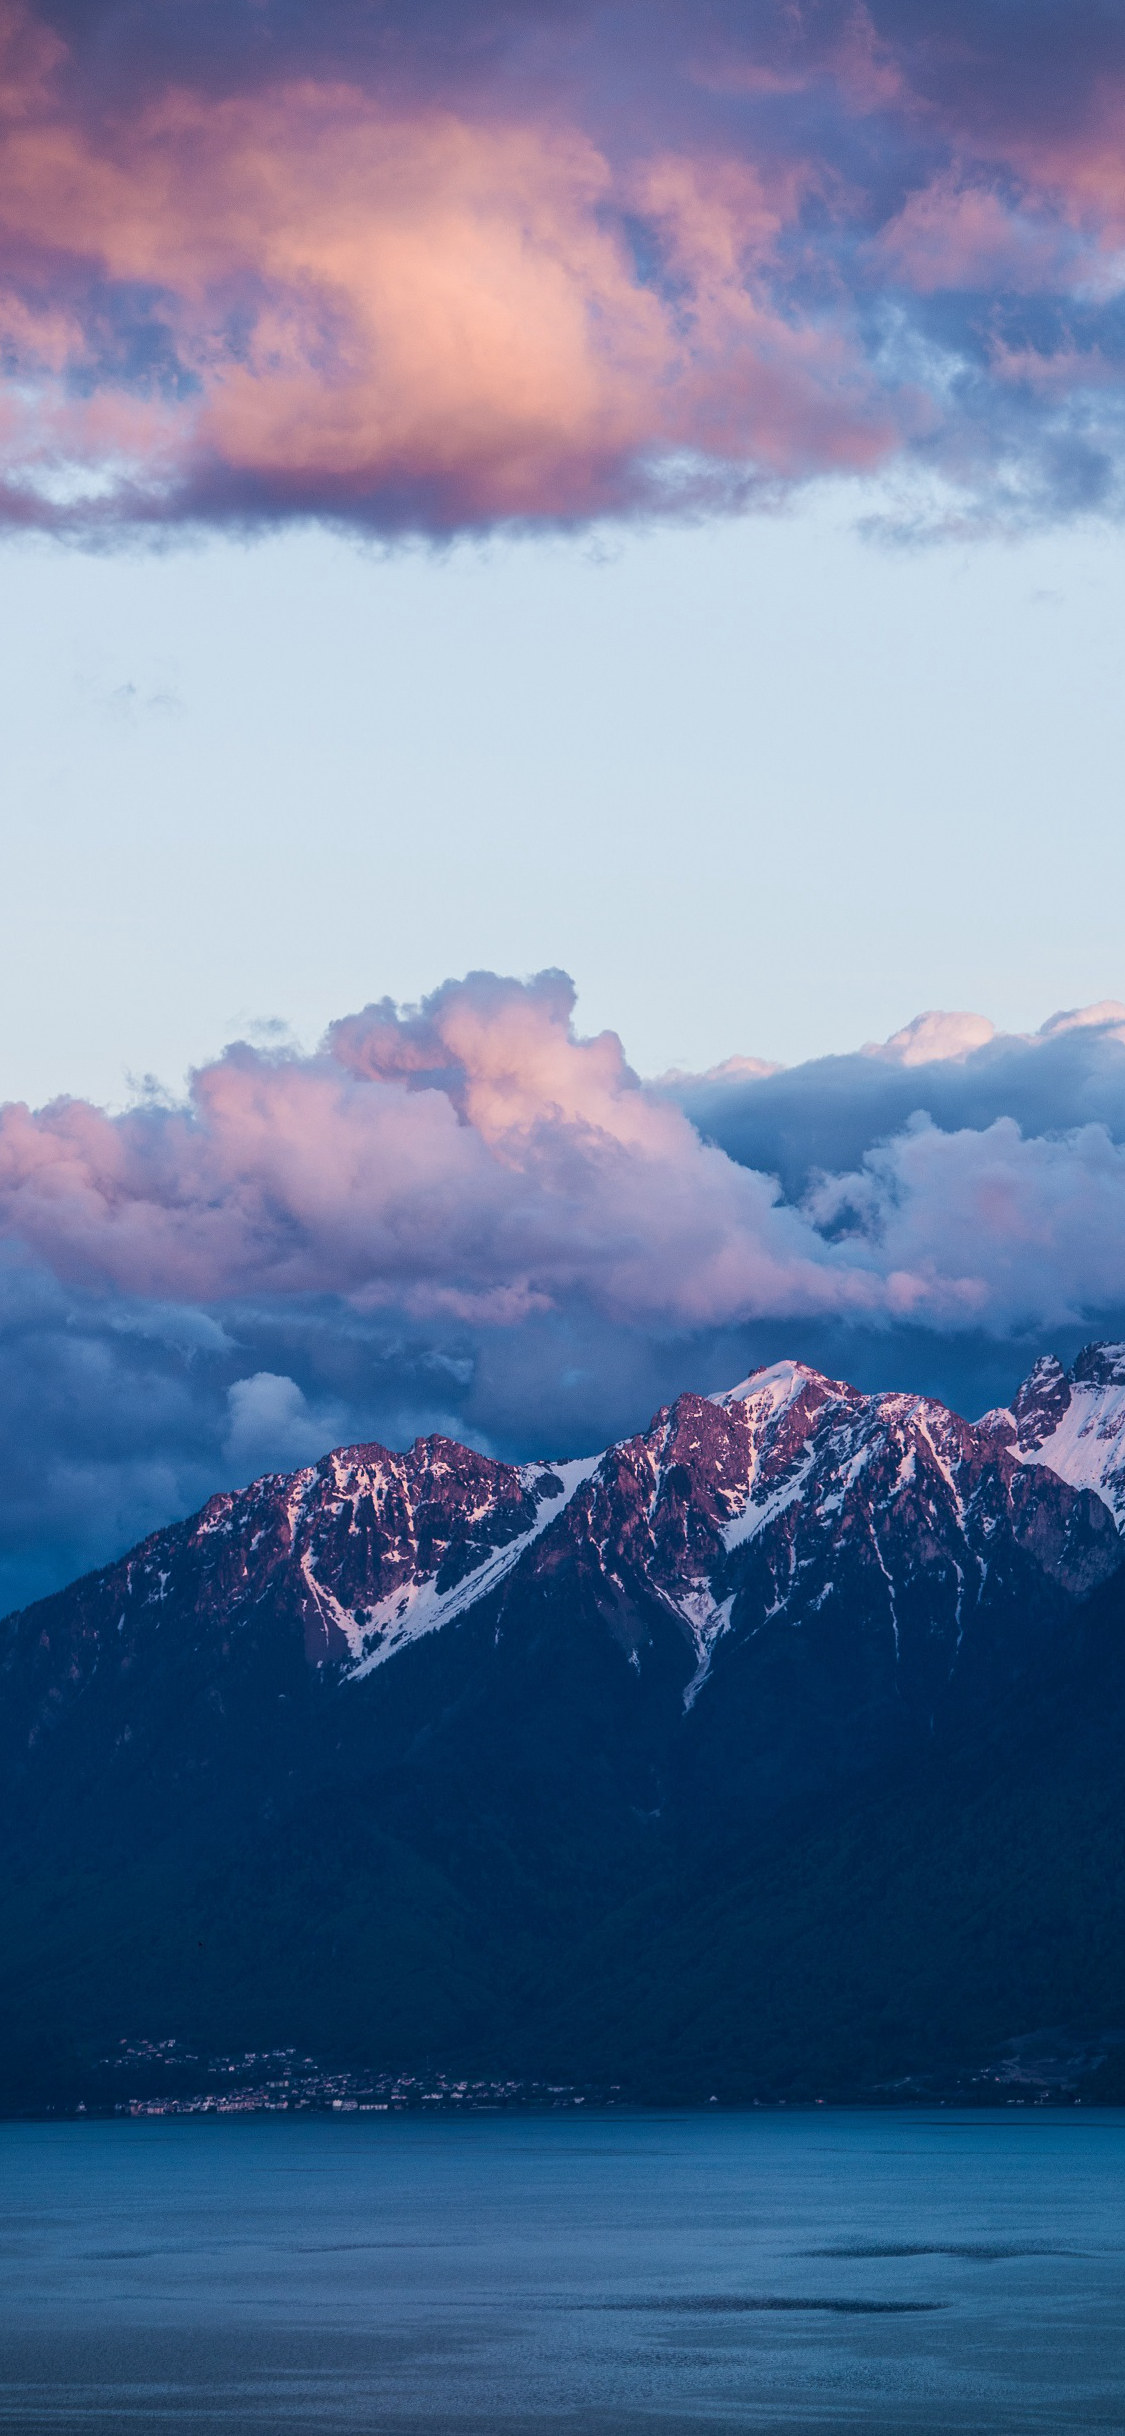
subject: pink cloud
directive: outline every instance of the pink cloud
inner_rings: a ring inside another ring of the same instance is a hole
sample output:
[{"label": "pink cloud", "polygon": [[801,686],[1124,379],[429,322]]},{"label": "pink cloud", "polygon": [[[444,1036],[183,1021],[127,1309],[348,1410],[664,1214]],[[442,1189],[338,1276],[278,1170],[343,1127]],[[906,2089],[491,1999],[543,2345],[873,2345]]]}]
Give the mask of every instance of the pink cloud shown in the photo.
[{"label": "pink cloud", "polygon": [[[1043,57],[1027,77],[1011,11],[944,0],[924,42],[911,15],[832,0],[819,12],[717,9],[704,27],[668,0],[639,17],[585,6],[565,29],[550,9],[410,13],[393,0],[374,13],[334,0],[317,10],[250,4],[133,18],[127,46],[113,0],[104,0],[102,46],[73,0],[52,0],[71,45],[18,0],[0,0],[0,514],[79,529],[112,523],[330,516],[379,529],[430,531],[744,501],[830,472],[873,472],[917,448],[969,491],[1021,457],[1045,499],[1064,478],[1067,417],[1088,443],[1089,388],[1117,382],[1115,334],[1083,328],[1073,345],[1020,321],[1020,300],[1035,296],[1097,312],[1119,285],[1125,202],[1120,161],[1125,66],[1103,28],[1101,68],[1051,90],[1069,56],[1050,24],[1038,30]],[[1013,373],[1030,394],[1013,408]]]},{"label": "pink cloud", "polygon": [[15,1105],[0,1111],[0,1221],[69,1282],[209,1302],[249,1291],[346,1293],[365,1309],[394,1304],[418,1316],[442,1312],[505,1324],[577,1296],[607,1316],[690,1327],[743,1310],[867,1306],[874,1288],[863,1276],[827,1277],[823,1248],[799,1215],[777,1208],[776,1188],[705,1146],[677,1108],[636,1084],[614,1035],[578,1042],[570,1030],[571,993],[555,976],[527,989],[482,977],[440,991],[422,1014],[397,1025],[386,1006],[337,1028],[320,1057],[272,1059],[242,1048],[196,1074],[188,1110],[143,1109],[114,1119],[82,1102],[62,1101],[37,1114]]},{"label": "pink cloud", "polygon": [[1005,132],[1004,151],[1028,182],[1072,226],[1089,233],[1102,248],[1118,248],[1125,239],[1125,73],[1101,77],[1077,121],[1067,113],[1025,132],[1017,126]]},{"label": "pink cloud", "polygon": [[1014,295],[1072,283],[1083,274],[1072,232],[1049,219],[1042,209],[1025,212],[987,185],[964,183],[952,170],[910,196],[898,214],[883,227],[876,242],[879,256],[896,277],[922,296],[946,288],[995,289],[998,285]]},{"label": "pink cloud", "polygon": [[[781,208],[745,165],[653,162],[621,190],[605,158],[581,130],[543,121],[469,120],[442,108],[392,113],[354,86],[299,82],[217,102],[182,91],[161,95],[127,123],[90,129],[22,100],[0,159],[0,327],[26,387],[37,384],[38,447],[22,431],[9,451],[10,478],[29,485],[64,464],[80,493],[83,472],[116,463],[121,490],[255,487],[264,498],[344,506],[378,494],[428,494],[464,520],[591,512],[614,502],[638,457],[705,443],[785,475],[819,462],[865,463],[890,434],[864,427],[861,368],[840,333],[796,328],[748,286],[747,267],[768,254],[796,191],[792,175]],[[188,384],[141,410],[125,384],[108,379],[81,405],[59,377],[85,363],[80,323],[55,297],[76,270],[93,279],[156,290]],[[676,274],[692,297],[688,317],[638,278],[618,223],[622,207],[639,196],[667,228]],[[29,256],[55,262],[45,286],[26,276]]]},{"label": "pink cloud", "polygon": [[1125,1298],[1125,1154],[1097,1124],[1060,1138],[1025,1140],[1009,1119],[977,1131],[942,1132],[921,1118],[865,1159],[861,1171],[821,1181],[801,1208],[785,1204],[774,1181],[709,1146],[666,1092],[637,1082],[612,1032],[584,1041],[572,1032],[573,992],[563,976],[548,974],[527,985],[475,974],[401,1014],[387,1001],[335,1026],[318,1055],[270,1057],[241,1046],[196,1074],[184,1109],[142,1108],[114,1118],[78,1100],[0,1110],[0,1225],[72,1287],[215,1305],[244,1296],[342,1295],[360,1309],[513,1327],[534,1313],[579,1309],[636,1329],[691,1330],[756,1318],[818,1315],[958,1328],[1056,1321]]}]

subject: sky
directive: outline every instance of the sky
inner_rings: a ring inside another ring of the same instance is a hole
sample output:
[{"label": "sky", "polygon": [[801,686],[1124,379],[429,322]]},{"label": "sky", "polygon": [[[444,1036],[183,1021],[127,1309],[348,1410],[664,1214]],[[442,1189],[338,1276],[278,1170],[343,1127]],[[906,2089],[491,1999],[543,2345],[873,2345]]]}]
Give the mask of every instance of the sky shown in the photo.
[{"label": "sky", "polygon": [[0,593],[0,680],[8,883],[18,910],[0,970],[0,1094],[39,1102],[67,1090],[119,1105],[146,1072],[178,1091],[188,1068],[253,1027],[280,1022],[310,1049],[333,1018],[386,993],[408,1002],[475,964],[518,975],[561,964],[577,980],[581,1029],[617,1028],[639,1072],[706,1067],[735,1052],[787,1062],[887,1037],[926,1005],[980,1008],[1007,1029],[1033,1029],[1055,1010],[1119,993],[1122,977],[1125,559],[1116,525],[902,548],[856,530],[867,501],[836,490],[783,512],[674,528],[411,546],[383,554],[319,531],[100,554],[46,541],[9,543]]},{"label": "sky", "polygon": [[937,0],[700,7],[370,0],[0,0],[0,697],[5,924],[0,979],[0,1609],[49,1589],[226,1486],[353,1439],[441,1429],[504,1456],[589,1451],[684,1387],[715,1388],[786,1352],[873,1386],[940,1393],[971,1413],[1007,1396],[1038,1353],[1125,1331],[1125,1032],[1121,478],[1125,271],[1125,16],[1115,0]]}]

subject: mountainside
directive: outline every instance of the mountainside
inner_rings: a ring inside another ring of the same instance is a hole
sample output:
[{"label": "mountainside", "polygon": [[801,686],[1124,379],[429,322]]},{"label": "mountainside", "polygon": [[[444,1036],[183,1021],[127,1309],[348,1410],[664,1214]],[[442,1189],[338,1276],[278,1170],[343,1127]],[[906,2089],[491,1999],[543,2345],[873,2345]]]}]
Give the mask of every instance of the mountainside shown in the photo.
[{"label": "mountainside", "polygon": [[859,1392],[786,1362],[712,1399],[685,1393],[643,1432],[584,1462],[506,1465],[437,1437],[400,1454],[365,1445],[210,1501],[200,1514],[0,1628],[0,1813],[6,1845],[1,2093],[11,2104],[97,2084],[100,2057],[126,2041],[191,2040],[200,2052],[288,2045],[389,2069],[431,2062],[609,2080],[646,2095],[863,2089],[896,2077],[970,2069],[995,2044],[1066,2021],[1091,2040],[1125,2016],[1121,1944],[1120,1670],[1125,1630],[1125,1345],[1089,1347],[1070,1371],[1040,1361],[1011,1407],[972,1426],[931,1400]]}]

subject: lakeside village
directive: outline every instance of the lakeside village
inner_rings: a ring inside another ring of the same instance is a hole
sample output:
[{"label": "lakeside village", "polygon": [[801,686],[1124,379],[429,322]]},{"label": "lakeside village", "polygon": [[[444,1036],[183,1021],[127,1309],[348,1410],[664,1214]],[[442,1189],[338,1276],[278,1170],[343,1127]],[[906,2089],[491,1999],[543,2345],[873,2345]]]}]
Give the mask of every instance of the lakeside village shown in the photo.
[{"label": "lakeside village", "polygon": [[[101,2058],[89,2099],[74,2111],[137,2117],[220,2115],[300,2111],[352,2113],[543,2111],[628,2104],[620,2085],[582,2087],[513,2078],[455,2078],[450,2074],[334,2069],[291,2048],[216,2057],[203,2056],[171,2038],[161,2041],[122,2041],[115,2054]],[[1111,2046],[1125,2044],[1119,2032],[1097,2040],[1056,2032],[1012,2040],[1003,2054],[944,2085],[918,2076],[850,2095],[860,2103],[980,2106],[1080,2104],[1098,2095],[1090,2080]],[[742,2099],[753,2107],[826,2103],[824,2098],[769,2096]]]},{"label": "lakeside village", "polygon": [[[512,2107],[551,2108],[584,2106],[592,2096],[571,2086],[508,2079],[456,2080],[442,2073],[426,2075],[333,2071],[291,2048],[210,2059],[193,2054],[170,2039],[160,2042],[122,2042],[117,2054],[103,2059],[98,2072],[132,2084],[129,2094],[113,2099],[113,2112],[133,2117],[247,2113],[304,2110],[377,2113],[440,2108],[462,2111],[495,2111]],[[618,2090],[598,2090],[595,2103],[615,2103]]]}]

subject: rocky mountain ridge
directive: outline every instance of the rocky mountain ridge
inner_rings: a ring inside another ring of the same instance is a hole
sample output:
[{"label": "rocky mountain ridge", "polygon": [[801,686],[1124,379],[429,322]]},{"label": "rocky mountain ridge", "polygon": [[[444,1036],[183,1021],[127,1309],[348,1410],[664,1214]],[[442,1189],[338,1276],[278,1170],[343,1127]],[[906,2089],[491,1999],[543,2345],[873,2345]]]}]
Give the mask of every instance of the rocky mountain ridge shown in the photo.
[{"label": "rocky mountain ridge", "polygon": [[[591,2054],[624,2086],[670,1986],[683,1982],[684,2022],[655,2042],[646,2087],[771,2086],[821,2018],[853,2021],[828,2042],[839,2085],[861,2087],[870,2020],[888,2018],[870,2065],[916,2075],[924,2046],[969,2035],[927,1976],[903,1907],[900,1852],[923,1852],[917,1907],[948,1918],[946,1979],[993,1987],[987,2037],[1017,2037],[1097,2005],[1099,2036],[1116,1981],[1100,1921],[1125,1877],[1117,1718],[1125,1637],[1125,1345],[1089,1346],[1070,1370],[1040,1361],[1010,1406],[973,1423],[917,1394],[866,1394],[789,1361],[714,1396],[683,1393],[642,1431],[581,1462],[508,1464],[436,1436],[401,1452],[361,1445],[211,1499],[200,1513],[0,1627],[0,1820],[8,1869],[0,1897],[0,2090],[32,2083],[65,2015],[69,2086],[95,2044],[165,2040],[301,2050],[399,2071],[436,2058],[455,2070],[583,2073]],[[693,1936],[718,1902],[723,1923],[676,1963],[666,1941]],[[897,1984],[927,1988],[887,2016],[890,1952]],[[1038,1952],[1056,1956],[1034,2001],[1023,1982]],[[1060,1851],[1071,1874],[1065,1896],[1046,1894]],[[964,1822],[981,1803],[993,1806],[968,1852]],[[987,1960],[1013,1940],[1007,1977]],[[17,2026],[5,2065],[3,2004]]]},{"label": "rocky mountain ridge", "polygon": [[161,1530],[119,1562],[5,1623],[4,1672],[29,1665],[52,1708],[74,1700],[94,1667],[116,1666],[127,1678],[139,1640],[191,1619],[221,1641],[268,1598],[300,1624],[307,1661],[352,1684],[489,1599],[509,1608],[521,1590],[570,1570],[596,1583],[603,1617],[634,1669],[643,1664],[645,1610],[654,1604],[677,1623],[684,1646],[686,1707],[700,1696],[718,1643],[782,1622],[826,1629],[834,1614],[883,1637],[886,1661],[915,1675],[954,1670],[974,1619],[1017,1591],[1048,1586],[1079,1600],[1115,1572],[1125,1556],[1125,1345],[1089,1346],[1068,1373],[1050,1357],[1038,1362],[1011,1405],[971,1424],[932,1399],[901,1393],[864,1394],[794,1362],[777,1363],[717,1396],[683,1394],[642,1432],[587,1460],[510,1465],[438,1436],[399,1453],[372,1444],[342,1448],[290,1475],[265,1475],[243,1491],[214,1496],[196,1517]]}]

